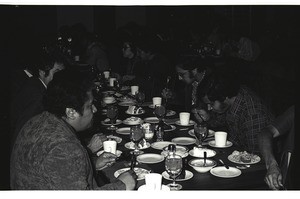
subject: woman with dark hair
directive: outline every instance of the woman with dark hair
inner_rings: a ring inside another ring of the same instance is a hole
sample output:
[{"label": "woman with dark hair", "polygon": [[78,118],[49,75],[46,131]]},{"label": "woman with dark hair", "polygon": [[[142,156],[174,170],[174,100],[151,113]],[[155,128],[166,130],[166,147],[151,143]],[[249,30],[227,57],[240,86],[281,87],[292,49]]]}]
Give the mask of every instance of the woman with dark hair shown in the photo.
[{"label": "woman with dark hair", "polygon": [[[12,189],[37,190],[46,190],[50,189],[59,190],[81,190],[92,189],[115,190],[131,190],[135,188],[136,182],[136,176],[133,171],[125,172],[118,177],[115,182],[98,187],[94,178],[93,171],[93,167],[86,149],[81,143],[77,136],[77,132],[86,130],[91,127],[93,119],[93,115],[97,110],[93,103],[93,98],[92,89],[94,85],[92,81],[82,73],[75,71],[61,71],[49,85],[45,100],[45,111],[29,120],[21,130],[15,142],[11,156],[10,167],[10,180]],[[95,160],[95,169],[100,170],[113,164],[117,155],[105,152]]]}]

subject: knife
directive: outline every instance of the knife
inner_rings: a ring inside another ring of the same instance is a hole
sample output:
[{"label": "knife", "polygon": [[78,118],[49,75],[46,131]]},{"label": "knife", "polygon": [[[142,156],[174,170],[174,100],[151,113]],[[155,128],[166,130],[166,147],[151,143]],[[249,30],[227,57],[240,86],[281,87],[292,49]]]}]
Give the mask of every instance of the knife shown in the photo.
[{"label": "knife", "polygon": [[229,166],[224,163],[221,159],[218,160],[224,165],[226,169],[229,169]]}]

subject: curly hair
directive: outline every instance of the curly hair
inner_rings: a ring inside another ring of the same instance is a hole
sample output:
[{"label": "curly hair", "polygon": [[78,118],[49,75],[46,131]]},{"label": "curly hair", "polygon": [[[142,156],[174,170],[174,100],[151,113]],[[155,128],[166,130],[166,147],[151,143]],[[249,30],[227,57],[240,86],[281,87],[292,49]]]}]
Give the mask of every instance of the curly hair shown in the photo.
[{"label": "curly hair", "polygon": [[219,72],[213,72],[210,76],[206,77],[202,84],[197,88],[197,94],[198,98],[203,98],[206,94],[210,101],[214,101],[219,100],[217,101],[223,102],[226,98],[227,97],[231,97],[236,96],[238,92],[240,87],[240,82],[237,76],[234,72],[224,72],[217,71]]},{"label": "curly hair", "polygon": [[63,71],[57,72],[53,80],[49,84],[47,89],[46,96],[44,99],[45,110],[57,116],[57,117],[61,117],[65,115],[66,108],[72,108],[77,111],[81,115],[82,115],[85,102],[89,99],[87,93],[93,89],[94,85],[92,79],[88,74],[84,73],[74,70],[69,69]]}]

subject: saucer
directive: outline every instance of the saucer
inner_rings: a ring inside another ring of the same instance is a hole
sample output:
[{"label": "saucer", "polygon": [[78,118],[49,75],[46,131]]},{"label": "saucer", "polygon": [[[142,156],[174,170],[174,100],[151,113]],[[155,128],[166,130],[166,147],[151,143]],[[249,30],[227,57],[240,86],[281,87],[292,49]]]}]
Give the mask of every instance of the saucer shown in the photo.
[{"label": "saucer", "polygon": [[232,142],[228,141],[227,141],[225,146],[216,146],[215,141],[216,140],[213,140],[208,142],[209,146],[217,148],[227,148],[232,146],[234,144]]},{"label": "saucer", "polygon": [[[184,179],[180,179],[176,178],[176,181],[183,181],[191,179],[193,177],[193,173],[191,171],[187,170],[185,170],[185,178]],[[163,177],[168,180],[172,180],[169,176],[169,175],[165,170],[162,174]]]},{"label": "saucer", "polygon": [[189,124],[185,125],[183,125],[179,122],[181,121],[179,120],[175,122],[175,124],[181,126],[186,126],[184,127],[188,126],[192,126],[196,123],[192,120],[191,121],[190,119]]},{"label": "saucer", "polygon": [[148,189],[148,186],[147,188],[146,184],[143,185],[138,188],[138,191],[170,191],[170,188],[168,186],[164,185],[162,185],[161,190],[152,190]]}]

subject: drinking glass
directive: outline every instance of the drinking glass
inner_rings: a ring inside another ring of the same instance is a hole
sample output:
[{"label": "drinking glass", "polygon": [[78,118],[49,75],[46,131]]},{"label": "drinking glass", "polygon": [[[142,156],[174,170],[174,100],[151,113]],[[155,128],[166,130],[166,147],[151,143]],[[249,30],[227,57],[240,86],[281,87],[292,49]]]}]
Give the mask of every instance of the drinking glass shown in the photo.
[{"label": "drinking glass", "polygon": [[176,153],[172,153],[167,156],[165,160],[165,168],[170,177],[171,179],[172,177],[172,183],[171,183],[166,186],[170,187],[170,190],[180,190],[182,187],[183,186],[177,183],[176,182],[176,178],[178,177],[182,170],[183,165],[182,162],[182,157],[179,155],[174,154]]},{"label": "drinking glass", "polygon": [[194,134],[198,142],[198,147],[202,147],[202,144],[204,140],[208,135],[208,129],[206,124],[204,123],[200,123],[202,124],[195,124],[194,127]]},{"label": "drinking glass", "polygon": [[138,92],[135,96],[137,103],[138,106],[141,106],[145,99],[145,94],[142,92]]},{"label": "drinking glass", "polygon": [[116,124],[117,116],[118,114],[118,110],[117,106],[108,106],[107,111],[107,116],[110,120],[111,122],[111,126],[106,129],[111,130],[116,130],[117,128],[117,127],[113,125]]},{"label": "drinking glass", "polygon": [[135,148],[133,152],[130,153],[133,153],[135,155],[139,155],[143,153],[143,151],[140,151],[138,145],[140,142],[144,137],[144,133],[141,126],[139,125],[135,126],[132,126],[130,130],[130,138],[131,140],[134,144],[134,148]]},{"label": "drinking glass", "polygon": [[166,108],[162,105],[155,105],[154,113],[159,120],[159,121],[163,121],[162,120],[166,114]]}]

